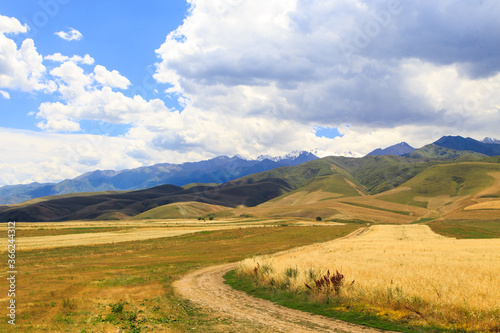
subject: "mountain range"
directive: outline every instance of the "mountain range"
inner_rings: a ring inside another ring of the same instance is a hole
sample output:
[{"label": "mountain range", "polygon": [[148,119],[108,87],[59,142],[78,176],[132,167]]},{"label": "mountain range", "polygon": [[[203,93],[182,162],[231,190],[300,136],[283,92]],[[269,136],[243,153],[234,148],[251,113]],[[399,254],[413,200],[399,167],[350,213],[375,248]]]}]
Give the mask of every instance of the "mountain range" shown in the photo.
[{"label": "mountain range", "polygon": [[255,160],[249,160],[237,155],[233,157],[221,156],[204,161],[179,164],[166,163],[132,169],[118,171],[110,170],[98,170],[86,173],[72,179],[68,179],[57,183],[35,183],[23,185],[4,186],[0,188],[0,204],[14,204],[40,197],[73,193],[109,191],[126,191],[144,189],[167,184],[181,186],[192,183],[213,183],[220,184],[247,175],[273,169],[278,167],[298,165],[311,160],[319,158],[310,152],[298,151],[279,157],[261,156]]},{"label": "mountain range", "polygon": [[[237,155],[233,157],[221,156],[209,160],[179,164],[164,163],[143,167],[118,171],[112,170],[98,170],[86,173],[75,178],[64,180],[58,183],[35,183],[23,185],[13,185],[0,187],[0,205],[15,204],[39,197],[76,193],[111,191],[127,191],[144,189],[167,184],[182,186],[192,183],[215,184],[220,184],[251,174],[269,170],[279,167],[296,165],[319,158],[312,153],[303,151],[296,151],[284,156],[274,157],[267,155],[262,155],[253,161]],[[445,136],[430,145],[425,146],[417,150],[404,142],[385,148],[378,148],[365,156],[384,156],[389,155],[419,158],[457,158],[468,159],[464,151],[468,151],[470,155],[475,157],[500,155],[500,141],[492,138],[485,138],[482,142],[469,138],[465,138],[458,136]]]},{"label": "mountain range", "polygon": [[[360,158],[333,156],[318,159],[311,154],[304,153],[298,154],[291,159],[253,161],[247,171],[263,162],[268,166],[278,162],[299,164],[274,168],[226,181],[222,177],[227,174],[235,176],[242,159],[238,157],[229,158],[225,157],[201,162],[205,167],[203,175],[210,174],[209,169],[220,173],[208,179],[211,183],[179,186],[171,184],[139,190],[123,192],[76,193],[33,199],[16,205],[0,206],[0,221],[59,221],[79,219],[166,218],[203,215],[206,211],[217,211],[225,216],[240,216],[265,210],[265,214],[306,217],[318,213],[329,216],[346,216],[356,211],[358,215],[362,206],[384,205],[376,214],[382,214],[384,219],[394,218],[394,212],[403,211],[408,220],[414,213],[429,216],[439,213],[434,206],[441,202],[448,209],[455,209],[459,206],[449,204],[457,200],[470,205],[472,199],[464,199],[469,194],[473,199],[496,200],[500,195],[500,189],[494,188],[485,192],[486,187],[494,184],[492,175],[500,174],[500,157],[494,154],[500,146],[460,137],[443,137],[437,141],[402,156],[392,155],[370,155]],[[77,179],[114,179],[122,173],[110,172],[86,173]],[[438,195],[439,201],[427,201],[426,196]],[[142,174],[136,168],[127,172]],[[412,207],[426,208],[425,212]],[[452,146],[456,149],[443,147],[439,145]],[[147,176],[141,184],[148,183]],[[301,163],[297,159],[310,160]],[[233,166],[229,161],[237,161]],[[186,166],[183,170],[193,170]],[[161,173],[156,166],[155,172]],[[186,165],[193,167],[196,163]],[[194,172],[198,177],[202,174]]]}]

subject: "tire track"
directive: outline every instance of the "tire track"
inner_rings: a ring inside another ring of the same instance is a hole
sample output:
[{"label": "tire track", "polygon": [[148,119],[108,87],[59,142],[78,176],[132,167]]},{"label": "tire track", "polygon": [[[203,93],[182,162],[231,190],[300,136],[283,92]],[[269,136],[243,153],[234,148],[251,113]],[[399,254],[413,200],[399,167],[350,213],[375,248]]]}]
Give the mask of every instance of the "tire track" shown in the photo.
[{"label": "tire track", "polygon": [[[380,330],[308,313],[284,307],[269,301],[250,296],[243,292],[235,290],[224,283],[223,275],[237,267],[238,263],[230,263],[201,269],[188,274],[173,284],[179,295],[202,307],[206,308],[223,317],[230,318],[240,323],[243,322],[255,324],[267,331],[274,332],[348,332],[356,333],[361,332],[366,333],[385,332]],[[366,231],[367,227],[348,235],[351,237],[356,236]]]}]

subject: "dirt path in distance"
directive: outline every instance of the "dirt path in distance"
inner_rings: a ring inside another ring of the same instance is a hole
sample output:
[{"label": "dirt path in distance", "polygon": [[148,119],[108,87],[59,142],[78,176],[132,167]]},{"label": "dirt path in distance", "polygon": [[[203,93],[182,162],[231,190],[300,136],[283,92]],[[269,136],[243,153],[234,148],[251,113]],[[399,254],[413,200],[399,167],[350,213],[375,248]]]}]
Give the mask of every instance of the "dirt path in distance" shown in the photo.
[{"label": "dirt path in distance", "polygon": [[[228,271],[236,268],[238,263],[231,263],[206,268],[190,273],[174,283],[174,287],[181,296],[210,311],[216,315],[231,320],[231,328],[238,332],[354,332],[372,333],[385,331],[345,322],[284,307],[268,301],[250,296],[243,292],[235,290],[223,282],[223,275]],[[221,331],[227,331],[227,328],[221,329]]]}]

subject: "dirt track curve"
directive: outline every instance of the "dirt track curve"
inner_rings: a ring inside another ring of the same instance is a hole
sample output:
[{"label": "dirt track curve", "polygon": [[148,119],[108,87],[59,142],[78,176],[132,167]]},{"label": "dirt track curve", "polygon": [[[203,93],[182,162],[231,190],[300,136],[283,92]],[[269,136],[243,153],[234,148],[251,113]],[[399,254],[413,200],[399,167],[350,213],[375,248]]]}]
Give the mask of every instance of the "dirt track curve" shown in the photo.
[{"label": "dirt track curve", "polygon": [[251,332],[255,331],[264,332],[359,332],[368,333],[385,331],[353,324],[280,306],[269,301],[252,297],[243,292],[235,290],[223,283],[223,275],[230,270],[236,268],[237,263],[230,263],[206,268],[190,273],[174,283],[174,287],[181,296],[210,311],[221,317],[229,318],[237,327],[238,332],[242,331]]}]

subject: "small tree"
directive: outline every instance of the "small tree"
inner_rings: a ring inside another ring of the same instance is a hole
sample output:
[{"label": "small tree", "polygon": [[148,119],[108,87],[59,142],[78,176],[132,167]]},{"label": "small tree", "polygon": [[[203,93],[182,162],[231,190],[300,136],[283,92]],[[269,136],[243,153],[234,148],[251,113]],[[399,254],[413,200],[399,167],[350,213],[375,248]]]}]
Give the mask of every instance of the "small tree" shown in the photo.
[{"label": "small tree", "polygon": [[317,218],[316,216],[316,221],[322,221],[322,219],[319,215]]}]

